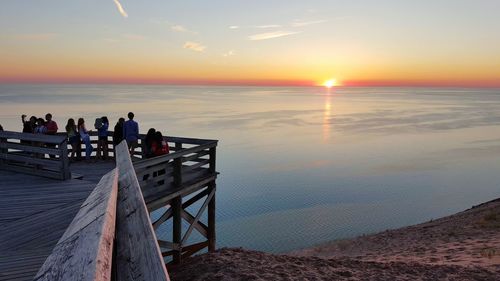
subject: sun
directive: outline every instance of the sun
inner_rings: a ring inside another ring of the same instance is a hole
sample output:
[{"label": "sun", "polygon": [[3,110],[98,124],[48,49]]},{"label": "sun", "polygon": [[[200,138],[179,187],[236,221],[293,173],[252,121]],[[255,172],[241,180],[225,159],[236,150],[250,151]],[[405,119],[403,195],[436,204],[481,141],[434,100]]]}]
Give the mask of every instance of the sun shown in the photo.
[{"label": "sun", "polygon": [[331,88],[337,85],[336,81],[335,79],[331,79],[326,81],[323,83],[323,87],[324,85],[325,87],[330,89]]}]

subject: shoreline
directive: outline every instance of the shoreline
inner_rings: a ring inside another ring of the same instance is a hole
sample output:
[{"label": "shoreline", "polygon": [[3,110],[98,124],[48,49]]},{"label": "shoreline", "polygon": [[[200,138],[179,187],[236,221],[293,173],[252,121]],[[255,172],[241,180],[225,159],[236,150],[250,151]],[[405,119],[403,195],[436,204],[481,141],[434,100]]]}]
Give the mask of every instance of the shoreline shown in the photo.
[{"label": "shoreline", "polygon": [[446,217],[415,225],[350,239],[328,242],[314,247],[278,255],[238,248],[223,248],[215,252],[196,256],[184,264],[168,267],[173,280],[300,280],[384,280],[390,279],[401,280],[500,280],[500,198],[499,198]]}]

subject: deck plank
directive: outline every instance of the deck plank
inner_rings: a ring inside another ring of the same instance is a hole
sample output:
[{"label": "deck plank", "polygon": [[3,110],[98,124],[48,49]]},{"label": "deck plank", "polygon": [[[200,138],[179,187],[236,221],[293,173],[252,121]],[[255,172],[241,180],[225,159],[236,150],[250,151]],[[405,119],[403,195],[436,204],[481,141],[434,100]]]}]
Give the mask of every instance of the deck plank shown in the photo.
[{"label": "deck plank", "polygon": [[70,224],[79,210],[82,204],[90,194],[103,175],[112,170],[115,166],[114,161],[108,161],[88,164],[81,162],[72,163],[71,170],[83,175],[82,180],[76,179],[62,181],[0,170],[0,280],[17,280],[21,281],[32,280]]}]

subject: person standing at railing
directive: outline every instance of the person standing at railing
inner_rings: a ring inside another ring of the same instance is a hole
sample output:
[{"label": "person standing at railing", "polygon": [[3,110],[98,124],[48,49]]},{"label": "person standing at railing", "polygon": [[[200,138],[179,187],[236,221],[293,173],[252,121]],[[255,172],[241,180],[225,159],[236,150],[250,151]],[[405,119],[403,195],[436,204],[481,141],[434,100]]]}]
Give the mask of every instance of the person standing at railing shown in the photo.
[{"label": "person standing at railing", "polygon": [[[49,135],[56,135],[58,130],[58,126],[56,122],[52,120],[52,115],[51,113],[47,113],[45,117],[46,121],[46,126],[47,130],[46,134]],[[51,148],[55,148],[56,145],[54,144],[46,144],[47,147]],[[55,155],[51,154],[50,153],[50,158],[55,158]]]},{"label": "person standing at railing", "polygon": [[68,139],[68,141],[71,146],[72,151],[70,156],[72,160],[75,160],[75,154],[78,159],[79,159],[81,155],[80,151],[81,146],[80,139],[75,122],[73,118],[69,118],[67,124],[65,128],[67,133]]},{"label": "person standing at railing", "polygon": [[143,153],[143,157],[148,158],[154,157],[153,151],[152,147],[155,140],[155,137],[156,131],[154,128],[150,128],[147,133],[142,144]]},{"label": "person standing at railing", "polygon": [[124,138],[123,137],[123,130],[125,119],[122,117],[120,117],[114,128],[113,135],[113,142],[115,148]]},{"label": "person standing at railing", "polygon": [[139,132],[139,127],[137,122],[133,120],[134,118],[134,113],[130,112],[128,114],[129,121],[128,119],[124,124],[123,133],[123,135],[126,140],[129,147],[130,154],[133,156],[135,150],[138,146]]},{"label": "person standing at railing", "polygon": [[[47,132],[47,127],[45,126],[45,122],[43,118],[38,118],[36,124],[34,131],[35,134],[46,134]],[[33,144],[36,146],[43,147],[46,145],[42,142],[33,142]],[[41,158],[45,158],[45,154],[35,153],[36,157]]]},{"label": "person standing at railing", "polygon": [[[98,139],[97,154],[97,158],[101,158],[101,156],[103,160],[106,160],[108,155],[108,134],[109,122],[108,117],[104,116],[100,118],[100,124],[99,128],[95,128],[98,130]],[[97,124],[97,119],[96,122]],[[102,151],[102,156],[101,154]]]},{"label": "person standing at railing", "polygon": [[25,133],[34,133],[34,130],[36,126],[37,119],[35,116],[31,116],[29,120],[27,121],[26,122],[26,117],[27,117],[24,113],[21,117],[23,128],[22,132]]},{"label": "person standing at railing", "polygon": [[85,122],[83,118],[79,118],[78,121],[78,131],[80,135],[82,141],[85,145],[85,157],[87,162],[89,162],[93,148],[90,141],[90,136],[89,133],[91,132],[86,129]]}]

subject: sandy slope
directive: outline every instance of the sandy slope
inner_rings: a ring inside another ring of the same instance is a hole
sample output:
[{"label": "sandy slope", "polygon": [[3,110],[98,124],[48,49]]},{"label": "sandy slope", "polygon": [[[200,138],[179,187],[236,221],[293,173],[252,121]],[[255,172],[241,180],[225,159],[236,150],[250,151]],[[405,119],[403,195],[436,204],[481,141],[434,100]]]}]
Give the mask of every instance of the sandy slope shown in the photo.
[{"label": "sandy slope", "polygon": [[500,280],[500,198],[451,216],[418,225],[361,237],[349,240],[336,241],[310,249],[295,252],[288,255],[275,255],[241,249],[222,249],[214,253],[197,256],[179,266],[169,268],[172,280],[385,280]]}]

